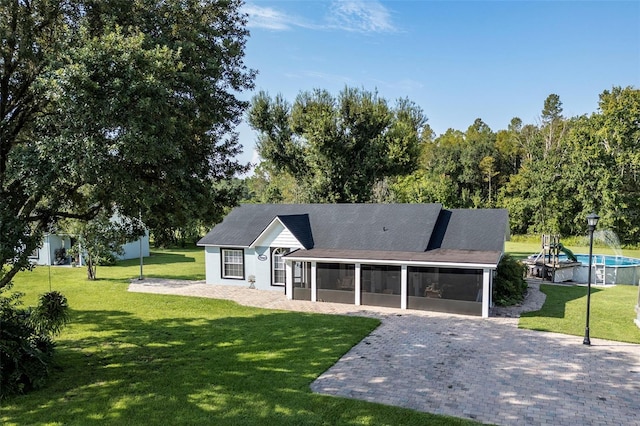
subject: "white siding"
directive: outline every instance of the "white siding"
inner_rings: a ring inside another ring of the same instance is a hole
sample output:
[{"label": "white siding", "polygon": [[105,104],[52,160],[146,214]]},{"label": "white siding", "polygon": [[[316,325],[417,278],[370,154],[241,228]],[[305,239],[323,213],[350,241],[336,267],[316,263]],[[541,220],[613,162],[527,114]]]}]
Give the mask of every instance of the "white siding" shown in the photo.
[{"label": "white siding", "polygon": [[140,257],[140,250],[142,246],[142,256],[147,258],[150,254],[149,241],[149,233],[147,230],[142,238],[142,245],[141,245],[140,239],[135,240],[127,243],[122,246],[124,253],[121,255],[117,255],[116,257],[121,260],[131,259],[135,259]]},{"label": "white siding", "polygon": [[285,286],[271,286],[272,276],[272,248],[287,248],[291,250],[295,250],[303,247],[295,237],[279,220],[275,219],[253,243],[250,248],[244,248],[245,275],[243,280],[225,279],[221,278],[221,260],[220,253],[221,247],[205,246],[206,283],[211,284],[221,284],[241,286],[250,286],[248,279],[251,274],[255,277],[255,289],[285,292]]},{"label": "white siding", "polygon": [[39,265],[53,265],[55,261],[55,250],[62,248],[69,248],[69,243],[65,244],[65,240],[64,238],[54,234],[47,234],[44,239],[42,245],[38,250],[37,254],[37,258],[32,258],[33,262]]},{"label": "white siding", "polygon": [[218,284],[238,286],[248,288],[250,284],[248,279],[250,275],[256,276],[256,288],[265,289],[259,286],[259,281],[262,274],[256,270],[256,253],[254,249],[250,248],[244,248],[244,279],[228,279],[222,278],[221,255],[221,248],[217,247],[205,246],[205,260],[206,284]]},{"label": "white siding", "polygon": [[304,247],[300,243],[288,229],[284,228],[279,234],[273,241],[271,244],[271,247],[284,247],[293,249],[294,248],[299,249]]},{"label": "white siding", "polygon": [[218,283],[221,276],[220,267],[220,248],[216,247],[211,247],[207,246],[205,249],[205,260],[206,282],[208,284],[214,284]]},{"label": "white siding", "polygon": [[276,219],[269,226],[256,240],[252,246],[271,247],[284,247],[293,249],[304,248],[295,237],[286,227],[284,227],[280,221]]}]

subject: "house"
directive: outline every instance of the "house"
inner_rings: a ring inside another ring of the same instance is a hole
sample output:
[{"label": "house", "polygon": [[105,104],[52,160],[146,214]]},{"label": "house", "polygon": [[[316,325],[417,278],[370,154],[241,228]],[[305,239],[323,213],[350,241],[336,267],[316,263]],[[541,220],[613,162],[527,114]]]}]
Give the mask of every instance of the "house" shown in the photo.
[{"label": "house", "polygon": [[289,299],[332,302],[437,311],[487,316],[491,305],[492,282],[498,263],[504,252],[504,243],[508,235],[508,212],[502,209],[445,209],[439,204],[246,204],[235,208],[197,244],[205,248],[206,283],[236,285],[284,292]]},{"label": "house", "polygon": [[[76,241],[73,236],[65,234],[52,234],[46,234],[41,247],[35,250],[30,257],[32,263],[38,265],[67,265],[72,262],[66,251],[70,249]],[[145,235],[140,239],[122,244],[123,254],[113,253],[117,260],[135,259],[140,257],[141,249],[143,257],[148,257],[150,253],[149,242],[149,232],[146,231]],[[79,260],[79,265],[83,264],[81,256]]]},{"label": "house", "polygon": [[69,260],[66,251],[74,244],[75,240],[74,238],[68,235],[60,234],[46,233],[42,245],[31,253],[30,260],[32,264],[41,265],[55,265],[68,264]]}]

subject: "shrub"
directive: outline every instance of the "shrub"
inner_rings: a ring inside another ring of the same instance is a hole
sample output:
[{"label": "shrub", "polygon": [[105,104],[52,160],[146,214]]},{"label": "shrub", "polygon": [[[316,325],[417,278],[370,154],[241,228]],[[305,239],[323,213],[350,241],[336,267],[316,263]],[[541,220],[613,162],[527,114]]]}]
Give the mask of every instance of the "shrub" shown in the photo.
[{"label": "shrub", "polygon": [[497,305],[506,306],[512,305],[521,302],[526,294],[527,288],[527,284],[524,278],[526,271],[526,266],[509,254],[505,254],[500,261],[498,265],[496,277],[493,284],[493,300]]},{"label": "shrub", "polygon": [[68,321],[69,317],[67,299],[58,292],[51,292],[44,294],[40,297],[39,304],[34,308],[20,308],[22,293],[16,293],[6,296],[1,293],[6,292],[10,285],[0,291],[0,400],[12,395],[23,393],[43,386],[49,374],[49,368],[54,351],[53,335],[57,334]]}]

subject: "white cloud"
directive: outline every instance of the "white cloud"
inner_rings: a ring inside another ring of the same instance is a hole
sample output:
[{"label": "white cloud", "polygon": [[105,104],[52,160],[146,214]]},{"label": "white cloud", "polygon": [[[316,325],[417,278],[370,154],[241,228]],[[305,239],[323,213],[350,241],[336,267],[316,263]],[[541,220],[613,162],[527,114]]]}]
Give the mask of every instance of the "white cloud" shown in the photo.
[{"label": "white cloud", "polygon": [[263,7],[248,3],[243,6],[243,11],[248,14],[248,26],[251,28],[260,28],[278,31],[282,31],[289,30],[295,27],[314,29],[322,29],[322,26],[312,23],[301,17],[288,14],[279,10],[269,7]]},{"label": "white cloud", "polygon": [[243,11],[248,14],[248,27],[263,28],[273,30],[286,30],[290,29],[290,20],[287,15],[272,8],[268,7],[262,7],[251,4],[244,4]]},{"label": "white cloud", "polygon": [[315,23],[300,16],[292,15],[272,7],[262,6],[247,2],[243,7],[243,11],[248,14],[248,27],[253,28],[261,28],[276,31],[283,31],[290,30],[296,27],[301,28],[320,30],[339,30],[352,32],[369,33],[392,32],[397,31],[391,20],[391,13],[378,0],[338,0],[332,2],[329,7],[329,14],[322,23]]},{"label": "white cloud", "polygon": [[391,20],[391,15],[388,9],[379,2],[372,0],[367,1],[363,0],[341,0],[332,2],[331,14],[329,19],[333,27],[352,32],[370,33],[373,32],[395,32],[396,29]]}]

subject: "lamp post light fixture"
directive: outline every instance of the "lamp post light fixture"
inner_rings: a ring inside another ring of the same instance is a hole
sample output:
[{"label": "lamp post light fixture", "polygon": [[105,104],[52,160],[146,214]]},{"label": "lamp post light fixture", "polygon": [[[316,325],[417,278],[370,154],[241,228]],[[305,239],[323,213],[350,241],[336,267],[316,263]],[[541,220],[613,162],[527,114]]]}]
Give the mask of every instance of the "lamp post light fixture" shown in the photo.
[{"label": "lamp post light fixture", "polygon": [[140,269],[139,280],[144,280],[143,269],[143,237],[141,236],[139,240],[139,253]]},{"label": "lamp post light fixture", "polygon": [[592,262],[593,240],[593,235],[598,222],[600,218],[597,214],[591,213],[587,218],[588,230],[590,235],[589,252],[588,280],[587,307],[586,315],[586,319],[585,336],[583,342],[584,345],[591,345],[589,334],[590,308],[591,283],[592,273]]},{"label": "lamp post light fixture", "polygon": [[142,222],[141,209],[139,212],[139,219],[140,223],[145,231],[145,234],[140,236],[139,241],[139,253],[140,269],[139,280],[144,280],[143,269],[143,239],[146,235],[146,228],[144,227],[144,223]]}]

